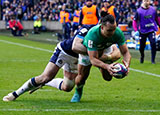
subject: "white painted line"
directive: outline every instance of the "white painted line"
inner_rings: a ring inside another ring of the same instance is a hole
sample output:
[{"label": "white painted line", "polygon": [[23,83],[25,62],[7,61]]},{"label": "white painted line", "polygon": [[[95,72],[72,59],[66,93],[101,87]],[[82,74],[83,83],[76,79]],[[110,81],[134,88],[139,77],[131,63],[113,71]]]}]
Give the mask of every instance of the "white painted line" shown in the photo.
[{"label": "white painted line", "polygon": [[7,44],[11,44],[15,45],[29,48],[38,50],[48,52],[52,52],[54,51],[50,50],[40,48],[27,45],[18,43],[16,43],[4,40],[0,40],[0,42],[7,43]]},{"label": "white painted line", "polygon": [[158,77],[160,77],[160,75],[148,72],[143,71],[136,69],[130,68],[130,70],[137,72],[142,73],[153,76]]},{"label": "white painted line", "polygon": [[46,62],[46,60],[33,60],[35,59],[31,60],[27,59],[19,60],[21,59],[16,59],[6,60],[0,59],[0,62]]},{"label": "white painted line", "polygon": [[99,109],[0,109],[0,111],[27,111],[32,112],[33,110],[33,112],[37,111],[50,112],[54,111],[59,112],[57,111],[62,112],[148,112],[146,113],[151,112],[160,112],[160,110],[141,110],[127,109],[109,109],[105,110]]},{"label": "white painted line", "polygon": [[[56,90],[46,89],[40,89],[37,91],[44,92],[52,92]],[[5,92],[6,90],[6,92],[10,91],[11,92],[15,90],[12,90],[0,89],[0,92]]]},{"label": "white painted line", "polygon": [[[0,40],[0,42],[3,42],[4,43],[16,45],[29,48],[38,50],[43,51],[50,52],[54,52],[51,50],[49,50],[36,47],[31,46],[18,43],[16,43],[4,40]],[[158,77],[160,77],[160,75],[152,73],[139,70],[131,68],[129,69],[136,72],[142,73],[153,76]]]}]

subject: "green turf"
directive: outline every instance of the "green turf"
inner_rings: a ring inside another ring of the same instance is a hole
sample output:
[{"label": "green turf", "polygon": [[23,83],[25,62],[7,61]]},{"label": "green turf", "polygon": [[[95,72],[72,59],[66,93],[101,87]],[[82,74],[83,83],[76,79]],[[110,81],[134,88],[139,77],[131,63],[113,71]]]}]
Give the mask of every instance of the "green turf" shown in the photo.
[{"label": "green turf", "polygon": [[[41,42],[45,43],[54,44],[58,42],[56,34],[56,32],[40,32],[40,34],[33,34],[32,31],[24,31],[23,34],[27,33],[28,35],[29,36],[17,37],[13,37],[19,39],[24,39],[28,40]],[[11,32],[9,31],[11,30],[1,30],[0,33],[0,35],[8,36],[8,37],[12,36]]]},{"label": "green turf", "polygon": [[[67,114],[80,114],[84,115],[89,114],[98,114],[105,115],[103,114],[114,115],[160,115],[160,97],[159,99],[160,92],[159,81],[160,83],[160,78],[155,76],[137,72],[130,70],[129,74],[126,78],[122,79],[114,79],[109,82],[103,80],[100,73],[98,69],[94,67],[92,67],[90,75],[88,79],[84,88],[84,93],[80,103],[70,103],[74,90],[70,92],[65,92],[49,87],[45,87],[30,95],[31,94],[26,93],[19,97],[16,101],[10,102],[2,102],[3,95],[4,96],[20,87],[24,82],[30,78],[38,75],[42,73],[52,54],[52,52],[44,51],[39,50],[13,44],[9,44],[3,41],[11,41],[8,43],[16,43],[23,44],[29,46],[50,50],[54,50],[55,45],[31,41],[26,40],[8,36],[0,36],[0,115],[24,115],[22,114],[35,115],[39,114],[41,115],[48,114],[46,115]],[[154,65],[150,63],[149,56],[147,56],[144,64],[139,64],[139,52],[131,49],[132,57],[131,68],[132,68],[160,75],[160,63],[159,61]],[[60,71],[56,77],[63,77],[62,71]],[[159,53],[158,56],[159,59]]]}]

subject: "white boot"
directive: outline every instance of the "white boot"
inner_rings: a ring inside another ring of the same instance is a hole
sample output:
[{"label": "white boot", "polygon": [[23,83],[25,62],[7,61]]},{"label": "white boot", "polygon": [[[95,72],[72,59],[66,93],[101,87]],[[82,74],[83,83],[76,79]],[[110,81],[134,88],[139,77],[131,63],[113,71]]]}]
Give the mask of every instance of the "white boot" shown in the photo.
[{"label": "white boot", "polygon": [[17,98],[11,93],[7,94],[9,95],[3,97],[3,101],[7,101],[6,102],[15,100]]}]

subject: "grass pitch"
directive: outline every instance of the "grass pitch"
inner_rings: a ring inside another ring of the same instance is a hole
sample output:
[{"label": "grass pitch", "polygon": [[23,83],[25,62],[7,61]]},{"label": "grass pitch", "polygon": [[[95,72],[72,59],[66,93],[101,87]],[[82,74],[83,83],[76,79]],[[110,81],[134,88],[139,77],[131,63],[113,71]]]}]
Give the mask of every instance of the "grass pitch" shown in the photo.
[{"label": "grass pitch", "polygon": [[[26,39],[18,39],[14,37],[4,36],[0,36],[0,115],[19,115],[26,114],[35,115],[39,114],[40,115],[49,114],[53,115],[60,114],[91,114],[126,115],[152,115],[160,115],[160,84],[160,70],[159,51],[157,55],[156,65],[151,64],[150,60],[150,56],[147,56],[150,52],[146,51],[147,55],[144,65],[139,63],[139,52],[135,50],[131,50],[132,57],[131,68],[129,75],[123,79],[117,79],[113,78],[113,80],[109,82],[103,80],[99,71],[96,67],[92,67],[89,77],[84,88],[84,92],[80,103],[70,103],[70,100],[74,94],[74,90],[68,93],[49,87],[45,87],[30,95],[27,92],[19,97],[16,101],[10,102],[2,102],[3,95],[4,96],[20,87],[24,82],[32,77],[36,76],[42,73],[51,56],[54,49],[55,45],[25,40]],[[62,69],[56,77],[63,77]]]}]

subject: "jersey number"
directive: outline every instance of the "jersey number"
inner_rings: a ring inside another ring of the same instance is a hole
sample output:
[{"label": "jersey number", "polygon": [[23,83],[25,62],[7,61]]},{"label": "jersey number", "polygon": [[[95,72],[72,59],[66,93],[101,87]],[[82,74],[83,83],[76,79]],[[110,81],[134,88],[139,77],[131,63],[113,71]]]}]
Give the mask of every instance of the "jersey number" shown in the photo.
[{"label": "jersey number", "polygon": [[89,48],[93,48],[93,41],[91,40],[88,41],[88,46]]}]

